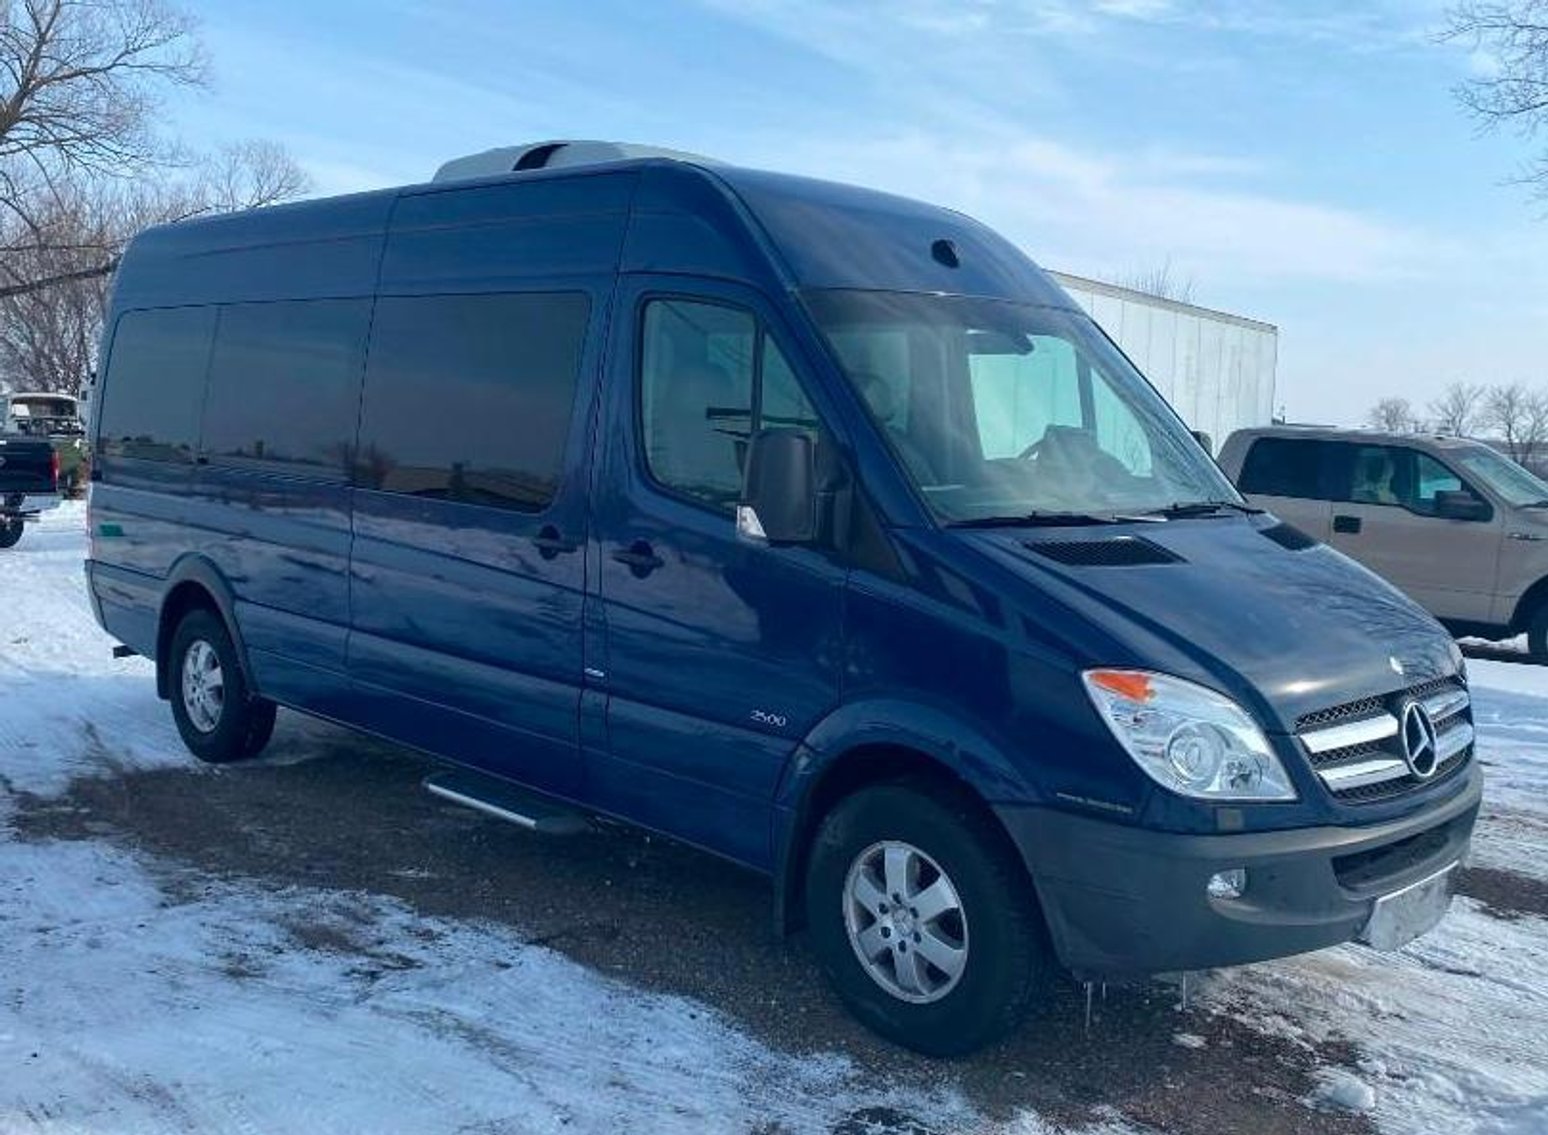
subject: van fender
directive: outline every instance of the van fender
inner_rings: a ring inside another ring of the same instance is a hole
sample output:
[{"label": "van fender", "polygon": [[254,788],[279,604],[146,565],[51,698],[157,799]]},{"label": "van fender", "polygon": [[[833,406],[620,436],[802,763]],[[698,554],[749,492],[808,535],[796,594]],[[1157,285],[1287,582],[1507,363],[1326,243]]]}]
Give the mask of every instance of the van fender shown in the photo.
[{"label": "van fender", "polygon": [[776,932],[784,934],[800,920],[796,902],[805,868],[806,845],[818,819],[814,805],[818,788],[831,773],[860,753],[888,748],[911,752],[919,758],[912,769],[900,768],[899,772],[935,770],[962,783],[986,804],[1009,802],[1031,804],[1043,801],[1044,793],[1000,745],[983,731],[949,710],[901,699],[879,698],[846,703],[829,713],[808,732],[787,763],[776,793],[772,834]]},{"label": "van fender", "polygon": [[208,594],[235,647],[240,668],[248,689],[256,689],[245,646],[235,620],[236,594],[218,568],[208,559],[196,553],[185,553],[172,566],[166,577],[158,617],[158,632],[156,656],[157,670],[156,679],[158,696],[165,700],[170,697],[170,665],[165,657],[170,638],[175,629],[168,621],[169,607],[181,587],[186,584],[195,584]]}]

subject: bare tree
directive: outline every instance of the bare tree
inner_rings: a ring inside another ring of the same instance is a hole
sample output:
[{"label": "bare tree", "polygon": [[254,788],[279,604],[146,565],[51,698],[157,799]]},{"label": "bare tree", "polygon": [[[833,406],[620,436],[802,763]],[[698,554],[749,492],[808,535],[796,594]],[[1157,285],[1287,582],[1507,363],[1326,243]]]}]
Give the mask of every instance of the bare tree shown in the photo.
[{"label": "bare tree", "polygon": [[1420,424],[1408,400],[1400,397],[1381,398],[1368,413],[1368,424],[1379,430],[1392,433],[1408,433],[1415,432],[1420,428]]},{"label": "bare tree", "polygon": [[179,154],[157,131],[158,98],[169,89],[203,82],[206,66],[190,17],[155,0],[4,0],[0,5],[0,207],[23,221],[22,238],[39,238],[34,216],[50,208],[62,182],[85,178],[134,176],[154,165],[177,161]]},{"label": "bare tree", "polygon": [[1196,281],[1190,276],[1181,276],[1174,273],[1172,262],[1169,256],[1161,265],[1133,272],[1116,281],[1119,285],[1157,297],[1183,303],[1193,303]]},{"label": "bare tree", "polygon": [[1448,386],[1440,398],[1430,403],[1429,412],[1435,428],[1439,432],[1461,437],[1471,436],[1478,424],[1486,390],[1480,385],[1456,381]]},{"label": "bare tree", "polygon": [[[207,214],[268,205],[302,195],[310,188],[305,173],[283,149],[271,143],[249,142],[227,148],[182,178],[137,183],[97,182],[57,193],[49,209],[25,221],[15,217],[0,226],[0,249],[10,242],[11,251],[0,253],[0,378],[10,385],[75,395],[94,367],[111,273],[124,245],[144,227]],[[23,231],[35,238],[30,243],[19,240]]]},{"label": "bare tree", "polygon": [[312,187],[310,179],[284,147],[271,141],[253,139],[226,146],[202,165],[194,184],[194,196],[208,211],[223,212],[262,207],[296,199],[309,193]]},{"label": "bare tree", "polygon": [[1494,432],[1503,443],[1509,456],[1522,465],[1530,462],[1548,440],[1548,397],[1519,383],[1490,387],[1485,398],[1480,424]]},{"label": "bare tree", "polygon": [[[1457,89],[1457,96],[1464,107],[1487,127],[1510,126],[1529,139],[1548,126],[1548,0],[1461,0],[1452,11],[1446,37],[1470,44],[1475,51],[1485,53],[1492,63],[1489,73],[1470,80]],[[1535,186],[1538,195],[1548,196],[1548,151],[1530,162],[1522,180]]]}]

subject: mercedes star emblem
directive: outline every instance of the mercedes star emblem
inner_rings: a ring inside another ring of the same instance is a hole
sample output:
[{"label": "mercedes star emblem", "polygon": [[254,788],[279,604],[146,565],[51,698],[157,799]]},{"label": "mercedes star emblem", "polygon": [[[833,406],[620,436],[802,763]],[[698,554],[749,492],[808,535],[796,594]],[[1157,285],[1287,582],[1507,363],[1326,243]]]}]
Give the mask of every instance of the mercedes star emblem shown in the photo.
[{"label": "mercedes star emblem", "polygon": [[1420,702],[1410,702],[1404,709],[1402,717],[1402,743],[1405,758],[1414,775],[1422,780],[1435,774],[1438,756],[1436,730],[1428,712]]}]

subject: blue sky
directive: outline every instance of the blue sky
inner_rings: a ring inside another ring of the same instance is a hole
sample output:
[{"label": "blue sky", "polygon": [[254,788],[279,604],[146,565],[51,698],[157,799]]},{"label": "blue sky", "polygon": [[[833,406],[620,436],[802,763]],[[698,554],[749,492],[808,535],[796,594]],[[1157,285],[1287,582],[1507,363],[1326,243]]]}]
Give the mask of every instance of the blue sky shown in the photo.
[{"label": "blue sky", "polygon": [[1530,152],[1514,135],[1481,135],[1457,108],[1450,90],[1491,61],[1434,37],[1445,4],[1420,1],[1242,0],[1211,5],[1190,0],[654,0],[647,4],[594,0],[438,0],[272,0],[264,4],[195,4],[215,67],[215,86],[168,104],[169,123],[193,146],[259,136],[284,143],[329,193],[426,179],[443,158],[502,144],[561,137],[638,141],[692,150],[727,160],[871,185],[964,209],[1000,229],[1046,266],[1108,279],[1167,263],[1195,283],[1195,301],[1271,321],[1282,329],[1278,397],[1293,419],[1357,423],[1377,396],[1399,393],[1422,405],[1452,380],[1548,382],[1548,211],[1508,182]]}]

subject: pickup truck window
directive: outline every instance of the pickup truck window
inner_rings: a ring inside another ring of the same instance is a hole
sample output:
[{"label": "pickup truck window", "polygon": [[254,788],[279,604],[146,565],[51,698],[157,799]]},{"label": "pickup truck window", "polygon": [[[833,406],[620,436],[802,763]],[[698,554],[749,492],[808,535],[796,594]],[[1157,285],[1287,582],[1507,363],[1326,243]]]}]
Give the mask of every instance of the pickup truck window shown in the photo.
[{"label": "pickup truck window", "polygon": [[1319,440],[1263,437],[1252,442],[1240,473],[1238,487],[1247,494],[1278,496],[1295,499],[1328,499],[1323,487],[1324,473],[1328,458],[1328,443]]},{"label": "pickup truck window", "polygon": [[1472,474],[1514,507],[1536,507],[1548,505],[1548,484],[1519,464],[1491,449],[1480,445],[1459,454],[1457,460],[1464,470]]},{"label": "pickup truck window", "polygon": [[1433,516],[1437,511],[1436,499],[1439,492],[1472,491],[1465,481],[1437,458],[1406,446],[1335,444],[1334,451],[1338,454],[1333,477],[1334,501],[1399,507],[1420,515]]}]

